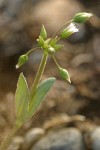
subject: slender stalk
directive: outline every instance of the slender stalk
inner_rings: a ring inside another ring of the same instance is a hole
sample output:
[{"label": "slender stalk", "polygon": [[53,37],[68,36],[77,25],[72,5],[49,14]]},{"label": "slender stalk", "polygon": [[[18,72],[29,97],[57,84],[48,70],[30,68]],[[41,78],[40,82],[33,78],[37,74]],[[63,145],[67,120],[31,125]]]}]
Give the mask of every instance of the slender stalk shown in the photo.
[{"label": "slender stalk", "polygon": [[54,55],[52,55],[52,57],[55,63],[59,69],[61,68],[58,63]]},{"label": "slender stalk", "polygon": [[48,54],[45,52],[44,52],[40,65],[35,78],[33,85],[31,89],[31,97],[35,96],[34,95],[40,80],[44,70],[47,60]]},{"label": "slender stalk", "polygon": [[0,150],[6,150],[6,149],[9,145],[10,144],[13,137],[15,135],[19,128],[15,126],[8,136],[7,136],[3,142],[0,147]]},{"label": "slender stalk", "polygon": [[31,54],[34,50],[39,49],[41,47],[37,47],[35,48],[34,48],[28,51],[26,54],[27,55]]},{"label": "slender stalk", "polygon": [[67,22],[60,27],[54,34],[51,39],[52,39],[59,33],[61,29],[65,27],[65,26],[73,21],[74,20],[71,20]]}]

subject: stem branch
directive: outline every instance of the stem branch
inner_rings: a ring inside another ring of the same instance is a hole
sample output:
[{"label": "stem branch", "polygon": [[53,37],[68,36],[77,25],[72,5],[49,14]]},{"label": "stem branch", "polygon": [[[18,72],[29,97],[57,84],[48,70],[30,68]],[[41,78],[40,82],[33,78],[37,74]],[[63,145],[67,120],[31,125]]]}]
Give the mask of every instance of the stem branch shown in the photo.
[{"label": "stem branch", "polygon": [[31,54],[34,50],[39,49],[41,47],[37,47],[35,48],[34,48],[28,51],[26,54],[27,55]]},{"label": "stem branch", "polygon": [[55,63],[59,69],[61,68],[58,63],[54,55],[52,55],[52,57]]}]

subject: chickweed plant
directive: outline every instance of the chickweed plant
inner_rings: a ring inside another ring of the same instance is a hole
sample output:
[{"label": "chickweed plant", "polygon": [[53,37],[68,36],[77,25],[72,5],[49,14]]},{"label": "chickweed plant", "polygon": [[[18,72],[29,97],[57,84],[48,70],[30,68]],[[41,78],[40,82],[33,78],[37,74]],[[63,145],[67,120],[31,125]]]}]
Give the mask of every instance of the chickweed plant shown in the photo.
[{"label": "chickweed plant", "polygon": [[29,56],[33,51],[37,49],[41,49],[43,52],[42,60],[41,61],[35,78],[32,86],[30,90],[28,87],[28,84],[22,72],[19,76],[17,87],[15,95],[15,105],[16,117],[13,129],[5,139],[1,145],[0,150],[4,150],[8,147],[11,142],[12,138],[16,133],[21,126],[34,115],[36,111],[53,85],[56,79],[53,77],[51,77],[45,80],[40,83],[41,76],[42,76],[46,65],[48,56],[50,55],[55,63],[58,69],[58,72],[62,79],[63,79],[71,83],[70,76],[67,70],[61,67],[60,66],[55,57],[55,53],[60,50],[64,45],[59,44],[59,40],[62,39],[70,37],[74,33],[79,31],[76,27],[74,23],[83,23],[87,21],[92,15],[91,13],[81,12],[83,13],[77,13],[73,18],[73,19],[67,22],[59,28],[55,34],[50,38],[47,37],[47,33],[45,28],[43,24],[41,28],[40,34],[37,40],[38,45],[39,46],[30,50],[26,53],[25,54],[20,56],[18,62],[16,66],[16,68],[19,68],[27,62],[29,58]]}]

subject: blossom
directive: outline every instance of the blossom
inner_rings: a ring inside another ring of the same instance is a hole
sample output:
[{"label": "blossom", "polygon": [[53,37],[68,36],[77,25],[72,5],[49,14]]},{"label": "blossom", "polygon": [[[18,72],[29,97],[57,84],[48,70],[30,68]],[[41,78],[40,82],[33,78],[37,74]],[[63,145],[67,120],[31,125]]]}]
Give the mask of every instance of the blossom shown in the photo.
[{"label": "blossom", "polygon": [[61,32],[61,37],[63,38],[67,38],[73,34],[74,33],[79,31],[79,28],[78,30],[74,23],[71,23],[70,25]]}]

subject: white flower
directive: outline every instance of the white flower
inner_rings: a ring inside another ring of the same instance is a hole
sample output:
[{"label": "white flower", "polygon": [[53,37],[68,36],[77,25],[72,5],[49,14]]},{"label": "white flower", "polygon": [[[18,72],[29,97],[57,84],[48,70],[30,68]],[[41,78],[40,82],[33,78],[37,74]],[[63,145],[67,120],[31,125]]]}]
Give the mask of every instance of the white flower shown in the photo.
[{"label": "white flower", "polygon": [[62,31],[61,36],[63,38],[68,38],[70,36],[74,33],[79,31],[79,29],[77,29],[74,23],[71,23],[69,26]]},{"label": "white flower", "polygon": [[77,29],[74,23],[72,23],[66,28],[68,32],[74,33],[79,31],[79,29]]},{"label": "white flower", "polygon": [[67,29],[67,33],[68,32],[74,33],[79,31],[79,28],[78,30],[74,23],[72,23],[65,29]]}]

